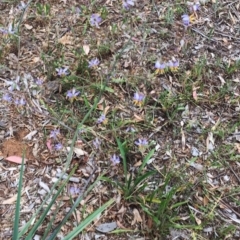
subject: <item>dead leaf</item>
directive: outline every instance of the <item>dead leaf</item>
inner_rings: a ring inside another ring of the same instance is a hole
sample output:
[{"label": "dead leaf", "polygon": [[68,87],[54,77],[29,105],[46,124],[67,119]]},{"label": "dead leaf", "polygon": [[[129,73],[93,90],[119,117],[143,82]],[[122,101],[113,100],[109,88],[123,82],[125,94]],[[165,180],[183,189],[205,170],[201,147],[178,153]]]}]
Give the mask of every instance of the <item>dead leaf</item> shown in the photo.
[{"label": "dead leaf", "polygon": [[136,208],[133,210],[134,218],[131,224],[132,225],[133,225],[138,222],[142,222],[142,219],[140,215],[138,210]]},{"label": "dead leaf", "polygon": [[139,161],[133,165],[135,166],[133,167],[137,167],[141,166],[142,162],[141,160]]},{"label": "dead leaf", "polygon": [[63,38],[58,39],[58,42],[64,45],[72,45],[73,43],[73,37],[72,37],[67,34],[62,37]]},{"label": "dead leaf", "polygon": [[23,140],[32,140],[32,138],[37,132],[37,130],[33,130],[35,131],[32,131],[23,138]]},{"label": "dead leaf", "polygon": [[110,222],[112,223],[108,223],[100,224],[97,228],[96,226],[96,230],[100,231],[98,232],[107,233],[113,231],[116,227],[117,229],[117,223],[115,222]]},{"label": "dead leaf", "polygon": [[34,27],[28,24],[24,24],[24,26],[25,26],[27,30],[30,30]]},{"label": "dead leaf", "polygon": [[[22,157],[16,156],[10,156],[4,159],[7,160],[11,162],[18,163],[16,164],[21,164],[22,162]],[[24,160],[24,164],[25,164],[27,160],[25,157]]]},{"label": "dead leaf", "polygon": [[88,55],[90,51],[90,49],[89,45],[83,45],[83,49],[86,55]]}]

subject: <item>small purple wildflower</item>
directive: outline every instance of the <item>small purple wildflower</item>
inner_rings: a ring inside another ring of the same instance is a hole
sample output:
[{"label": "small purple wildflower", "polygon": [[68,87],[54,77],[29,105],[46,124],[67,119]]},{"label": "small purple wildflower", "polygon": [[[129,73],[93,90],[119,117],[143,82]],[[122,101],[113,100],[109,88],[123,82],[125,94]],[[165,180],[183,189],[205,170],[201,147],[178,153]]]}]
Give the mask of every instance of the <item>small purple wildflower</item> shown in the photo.
[{"label": "small purple wildflower", "polygon": [[127,128],[126,131],[127,132],[136,132],[136,130],[132,127],[131,126]]},{"label": "small purple wildflower", "polygon": [[120,157],[117,155],[115,154],[110,157],[111,162],[115,165],[120,163]]},{"label": "small purple wildflower", "polygon": [[129,8],[132,7],[134,6],[134,1],[132,0],[126,0],[124,1],[123,2],[123,8],[127,10],[131,9]]},{"label": "small purple wildflower", "polygon": [[80,193],[80,188],[74,187],[76,186],[71,186],[69,189],[69,193],[72,195],[76,195]]},{"label": "small purple wildflower", "polygon": [[10,94],[7,93],[3,95],[2,98],[3,100],[7,102],[11,102],[12,100],[12,98]]},{"label": "small purple wildflower", "polygon": [[193,14],[189,16],[190,15],[185,14],[183,15],[182,16],[182,20],[185,27],[186,25],[186,27],[190,25],[191,22],[192,24],[195,20],[195,16]]},{"label": "small purple wildflower", "polygon": [[134,104],[141,107],[143,104],[143,103],[145,96],[143,93],[137,92],[135,93],[134,94],[134,101],[133,99]]},{"label": "small purple wildflower", "polygon": [[50,138],[54,138],[52,139],[56,140],[58,135],[60,135],[60,130],[58,129],[54,129],[56,130],[52,130],[50,133]]},{"label": "small purple wildflower", "polygon": [[13,28],[13,26],[11,23],[8,28],[9,29],[0,28],[0,32],[4,34],[14,34],[16,32]]},{"label": "small purple wildflower", "polygon": [[139,141],[135,141],[135,144],[139,146],[140,147],[146,147],[148,144],[148,142],[146,138],[141,138],[139,139],[137,140]]},{"label": "small purple wildflower", "polygon": [[64,146],[60,143],[57,143],[57,145],[56,143],[54,147],[56,151],[58,151],[62,149],[63,147]]},{"label": "small purple wildflower", "polygon": [[165,63],[161,63],[158,61],[156,61],[155,66],[156,70],[156,74],[163,74],[166,67],[166,64]]},{"label": "small purple wildflower", "polygon": [[100,62],[98,58],[96,58],[91,60],[90,59],[88,67],[91,68],[93,68],[97,66],[97,64],[98,66]]},{"label": "small purple wildflower", "polygon": [[80,91],[76,91],[76,90],[74,87],[72,90],[68,90],[67,93],[67,98],[69,98],[70,102],[73,102],[77,97],[80,93]]},{"label": "small purple wildflower", "polygon": [[199,10],[200,8],[200,4],[201,3],[197,2],[191,5],[190,4],[190,8],[189,6],[191,12],[195,12]]},{"label": "small purple wildflower", "polygon": [[179,64],[179,60],[175,60],[173,61],[169,61],[167,64],[167,65],[173,72],[178,70]]},{"label": "small purple wildflower", "polygon": [[135,142],[136,146],[137,144],[139,148],[140,153],[141,151],[143,154],[146,149],[148,145],[148,142],[146,138],[141,138],[136,141]]},{"label": "small purple wildflower", "polygon": [[96,137],[93,141],[93,144],[96,149],[100,149],[99,148],[101,144],[101,141],[97,138]]},{"label": "small purple wildflower", "polygon": [[0,28],[0,32],[3,34],[8,34],[8,30],[4,29],[5,28]]},{"label": "small purple wildflower", "polygon": [[101,115],[97,120],[97,124],[100,124],[106,122],[106,118],[105,114],[101,114]]},{"label": "small purple wildflower", "polygon": [[91,26],[95,26],[99,28],[99,25],[102,20],[101,16],[98,14],[92,14],[90,18],[90,24]]},{"label": "small purple wildflower", "polygon": [[26,104],[26,100],[23,98],[19,99],[21,100],[17,99],[14,101],[15,105],[18,105],[16,106],[22,107]]},{"label": "small purple wildflower", "polygon": [[56,69],[58,76],[61,76],[59,77],[65,76],[69,74],[68,67],[64,67],[66,68],[56,68]]},{"label": "small purple wildflower", "polygon": [[39,78],[37,78],[36,77],[35,82],[38,86],[41,86],[43,84],[43,80]]}]

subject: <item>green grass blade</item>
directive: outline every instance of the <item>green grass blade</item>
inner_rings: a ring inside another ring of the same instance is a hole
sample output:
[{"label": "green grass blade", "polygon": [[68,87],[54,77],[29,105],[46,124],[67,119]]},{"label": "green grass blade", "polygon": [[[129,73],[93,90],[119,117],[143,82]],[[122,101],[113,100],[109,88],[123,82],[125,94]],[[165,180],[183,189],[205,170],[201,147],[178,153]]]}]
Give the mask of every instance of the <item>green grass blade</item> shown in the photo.
[{"label": "green grass blade", "polygon": [[18,191],[16,204],[15,217],[14,223],[13,236],[13,240],[17,240],[19,236],[18,236],[20,215],[20,206],[22,186],[23,177],[24,169],[24,162],[25,154],[24,152],[22,159],[20,174],[20,176],[18,186]]},{"label": "green grass blade", "polygon": [[39,226],[41,225],[50,209],[55,202],[57,198],[62,191],[66,184],[68,183],[69,179],[72,175],[76,169],[77,166],[75,166],[75,169],[74,167],[66,180],[65,180],[57,192],[54,196],[51,201],[48,205],[44,212],[42,214],[39,220],[35,223],[33,227],[25,239],[26,240],[31,240],[33,237]]},{"label": "green grass blade", "polygon": [[140,183],[145,180],[150,176],[156,173],[156,171],[150,171],[138,177],[134,180],[134,185],[132,187],[135,189],[139,183]]},{"label": "green grass blade", "polygon": [[144,159],[143,162],[140,167],[138,172],[141,174],[142,171],[144,167],[145,167],[149,160],[153,155],[155,151],[155,149],[152,149]]},{"label": "green grass blade", "polygon": [[85,219],[82,222],[79,226],[78,226],[63,239],[64,240],[71,240],[87,227],[95,218],[111,205],[113,204],[114,200],[115,199],[111,199],[91,214]]},{"label": "green grass blade", "polygon": [[120,151],[121,156],[123,160],[123,167],[124,171],[125,181],[127,181],[127,165],[126,154],[124,146],[125,143],[122,143],[117,137],[116,139],[118,146],[118,147]]}]

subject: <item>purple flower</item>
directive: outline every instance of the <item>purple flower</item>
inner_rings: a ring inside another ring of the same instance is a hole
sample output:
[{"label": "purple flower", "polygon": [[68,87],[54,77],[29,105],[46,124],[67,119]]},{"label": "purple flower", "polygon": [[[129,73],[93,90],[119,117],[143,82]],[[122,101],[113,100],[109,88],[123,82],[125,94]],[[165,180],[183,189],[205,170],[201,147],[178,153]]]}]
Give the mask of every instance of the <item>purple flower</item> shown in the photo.
[{"label": "purple flower", "polygon": [[80,193],[80,188],[74,187],[76,186],[71,186],[69,189],[69,193],[72,195],[76,195]]},{"label": "purple flower", "polygon": [[140,147],[146,147],[148,144],[148,142],[146,138],[141,138],[139,139],[137,140],[139,141],[135,141],[135,144],[139,146]]},{"label": "purple flower", "polygon": [[131,126],[127,128],[126,131],[127,132],[136,132],[136,130],[132,127]]},{"label": "purple flower", "polygon": [[88,67],[90,68],[97,67],[95,66],[99,65],[100,62],[98,58],[96,58],[91,60],[90,59]]},{"label": "purple flower", "polygon": [[99,14],[92,14],[90,18],[90,25],[93,26],[99,27],[99,25],[102,20],[102,19]]},{"label": "purple flower", "polygon": [[117,155],[115,154],[110,157],[111,162],[115,165],[120,163],[120,157]]},{"label": "purple flower", "polygon": [[97,150],[100,146],[101,144],[101,141],[97,138],[96,137],[94,141],[93,139],[93,144]]},{"label": "purple flower", "polygon": [[66,68],[56,68],[56,69],[58,76],[61,76],[59,77],[65,76],[69,74],[68,67],[64,67]]},{"label": "purple flower", "polygon": [[189,7],[191,12],[195,12],[199,10],[200,8],[200,3],[198,2],[193,4]]},{"label": "purple flower", "polygon": [[3,100],[7,102],[11,102],[12,100],[12,98],[10,94],[7,93],[3,95],[2,98]]},{"label": "purple flower", "polygon": [[21,100],[17,99],[13,102],[17,105],[21,107],[25,105],[26,104],[26,100],[23,98],[19,99]]},{"label": "purple flower", "polygon": [[134,6],[134,1],[132,0],[125,0],[127,1],[123,1],[123,7],[124,9],[129,10],[130,8],[130,7]]},{"label": "purple flower", "polygon": [[41,85],[43,84],[43,80],[39,78],[36,78],[35,81],[36,84],[40,86]]},{"label": "purple flower", "polygon": [[135,94],[134,92],[134,101],[133,99],[134,104],[141,107],[143,104],[143,103],[145,96],[143,93],[136,92]]},{"label": "purple flower", "polygon": [[144,153],[148,145],[148,142],[146,138],[141,138],[136,141],[135,142],[136,145],[138,145],[139,151],[142,153]]},{"label": "purple flower", "polygon": [[105,122],[106,121],[106,117],[105,114],[102,114],[97,120],[97,124],[100,124]]},{"label": "purple flower", "polygon": [[186,14],[184,14],[183,16],[182,14],[182,19],[183,23],[186,27],[190,25],[191,22],[192,24],[195,20],[195,19],[194,15],[190,15],[190,16]]},{"label": "purple flower", "polygon": [[159,74],[163,74],[166,67],[166,64],[165,63],[161,63],[158,61],[156,61],[155,66],[156,70],[157,68],[156,73]]},{"label": "purple flower", "polygon": [[63,146],[61,143],[57,143],[57,145],[56,143],[54,147],[55,149],[55,150],[59,151],[60,150],[64,147]]},{"label": "purple flower", "polygon": [[54,138],[52,139],[56,140],[58,135],[60,135],[60,130],[58,129],[54,129],[56,130],[52,130],[50,133],[50,138]]},{"label": "purple flower", "polygon": [[73,102],[77,97],[80,93],[78,90],[77,92],[75,88],[71,89],[73,90],[68,90],[67,93],[67,99],[68,97],[70,101]]},{"label": "purple flower", "polygon": [[177,71],[179,66],[179,60],[174,60],[176,61],[169,61],[167,64],[168,67],[173,71]]},{"label": "purple flower", "polygon": [[14,34],[16,32],[13,28],[13,26],[11,23],[8,28],[9,29],[0,28],[0,32],[2,32],[4,34]]}]

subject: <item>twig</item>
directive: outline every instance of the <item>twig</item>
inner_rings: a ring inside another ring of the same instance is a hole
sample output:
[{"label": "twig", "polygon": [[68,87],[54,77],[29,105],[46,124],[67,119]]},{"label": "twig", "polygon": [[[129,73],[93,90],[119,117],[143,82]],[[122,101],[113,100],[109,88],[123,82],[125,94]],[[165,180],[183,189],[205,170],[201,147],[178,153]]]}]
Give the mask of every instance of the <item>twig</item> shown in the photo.
[{"label": "twig", "polygon": [[218,42],[218,41],[207,36],[200,31],[194,28],[191,28],[193,31],[201,35],[211,41]]}]

